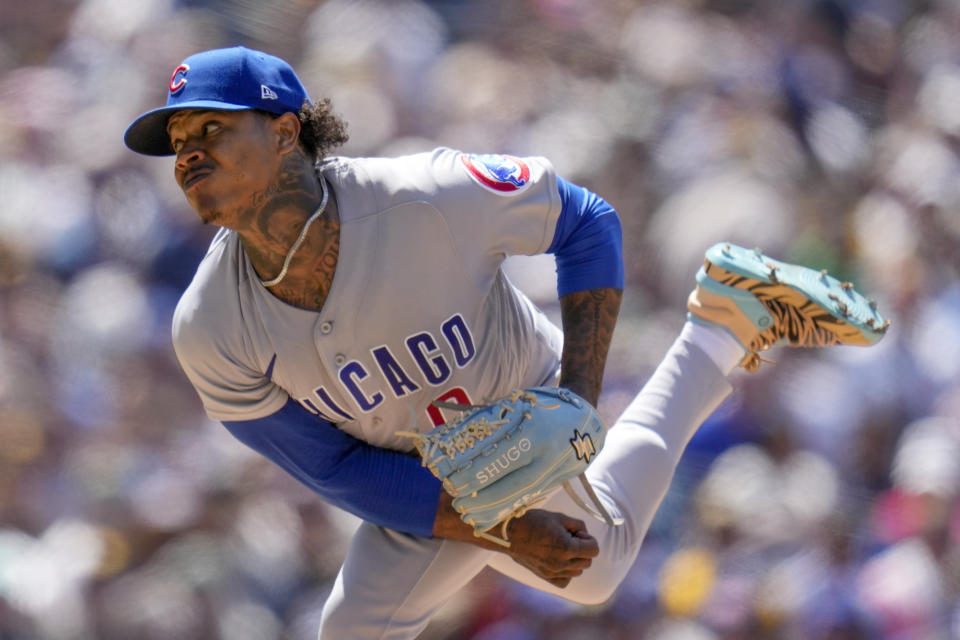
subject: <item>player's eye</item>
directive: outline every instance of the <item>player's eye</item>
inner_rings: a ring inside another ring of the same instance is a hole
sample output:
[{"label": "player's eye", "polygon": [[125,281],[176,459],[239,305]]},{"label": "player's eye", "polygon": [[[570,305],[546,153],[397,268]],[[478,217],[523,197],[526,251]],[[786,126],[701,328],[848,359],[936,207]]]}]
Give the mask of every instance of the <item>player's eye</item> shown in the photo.
[{"label": "player's eye", "polygon": [[202,127],[202,131],[204,136],[208,136],[213,134],[217,132],[222,128],[219,122],[213,121],[205,123]]},{"label": "player's eye", "polygon": [[173,150],[176,154],[179,154],[184,145],[183,141],[179,139],[171,140],[171,146]]}]

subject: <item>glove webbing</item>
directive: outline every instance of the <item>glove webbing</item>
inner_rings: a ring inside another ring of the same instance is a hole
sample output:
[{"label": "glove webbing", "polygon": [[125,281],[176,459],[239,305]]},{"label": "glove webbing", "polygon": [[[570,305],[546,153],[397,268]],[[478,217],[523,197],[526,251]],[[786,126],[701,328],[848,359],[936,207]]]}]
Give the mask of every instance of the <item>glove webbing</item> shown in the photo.
[{"label": "glove webbing", "polygon": [[[397,435],[413,438],[416,447],[421,455],[423,465],[436,472],[436,464],[445,456],[452,460],[456,458],[456,452],[463,453],[488,437],[492,436],[497,429],[510,421],[506,417],[507,413],[518,411],[518,403],[523,401],[532,406],[538,405],[546,409],[557,409],[560,404],[550,406],[539,402],[536,395],[522,390],[516,390],[500,401],[500,419],[493,421],[483,418],[477,419],[462,427],[465,416],[444,425],[427,434],[397,431]],[[485,408],[485,405],[472,405],[434,401],[433,406],[463,412]],[[509,433],[504,433],[503,437],[508,438],[521,429],[525,420],[532,419],[532,414],[528,411],[524,411],[521,419]],[[455,497],[458,493],[457,489],[448,485],[445,480],[445,488]],[[469,468],[473,463],[472,458],[463,466],[456,469],[457,473]]]}]

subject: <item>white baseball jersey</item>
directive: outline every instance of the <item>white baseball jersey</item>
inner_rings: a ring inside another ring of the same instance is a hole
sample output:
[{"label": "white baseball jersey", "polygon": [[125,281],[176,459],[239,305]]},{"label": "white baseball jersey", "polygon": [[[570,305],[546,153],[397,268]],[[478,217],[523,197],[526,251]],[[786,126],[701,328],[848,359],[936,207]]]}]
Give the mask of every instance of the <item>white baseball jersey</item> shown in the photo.
[{"label": "white baseball jersey", "polygon": [[407,450],[411,440],[395,435],[401,429],[427,431],[443,419],[433,400],[482,404],[514,389],[545,383],[557,374],[563,335],[499,270],[507,255],[543,253],[551,244],[561,207],[555,173],[546,159],[491,155],[477,156],[439,148],[433,152],[397,158],[349,159],[332,157],[321,169],[335,195],[341,222],[339,259],[330,292],[320,313],[293,307],[275,298],[261,283],[234,231],[220,230],[174,314],[173,337],[177,357],[212,419],[227,421],[253,420],[277,412],[290,398],[356,437],[377,446]]}]

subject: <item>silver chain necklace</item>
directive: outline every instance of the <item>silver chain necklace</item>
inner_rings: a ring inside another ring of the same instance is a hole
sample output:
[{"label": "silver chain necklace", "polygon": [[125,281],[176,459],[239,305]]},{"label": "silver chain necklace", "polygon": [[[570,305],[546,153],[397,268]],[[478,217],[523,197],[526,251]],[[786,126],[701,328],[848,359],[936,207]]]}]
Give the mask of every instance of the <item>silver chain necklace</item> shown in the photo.
[{"label": "silver chain necklace", "polygon": [[321,201],[316,211],[308,218],[295,241],[286,254],[282,267],[278,275],[274,278],[270,280],[260,280],[263,286],[270,288],[280,283],[287,274],[288,268],[293,256],[299,248],[302,243],[311,224],[324,213],[328,200],[328,188],[325,180],[318,166],[314,169],[321,185],[322,195]]}]

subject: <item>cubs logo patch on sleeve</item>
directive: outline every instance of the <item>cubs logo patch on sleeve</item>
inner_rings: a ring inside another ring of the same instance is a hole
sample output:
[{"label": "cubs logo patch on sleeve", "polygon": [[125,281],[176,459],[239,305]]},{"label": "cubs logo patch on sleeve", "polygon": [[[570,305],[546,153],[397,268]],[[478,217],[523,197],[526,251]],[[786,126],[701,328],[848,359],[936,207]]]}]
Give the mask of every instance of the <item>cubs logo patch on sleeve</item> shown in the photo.
[{"label": "cubs logo patch on sleeve", "polygon": [[526,189],[530,184],[530,166],[522,160],[513,156],[498,154],[461,154],[460,159],[472,179],[486,189],[500,195],[512,195]]}]

